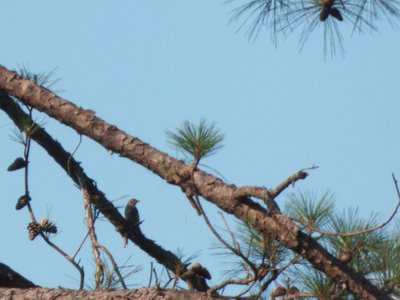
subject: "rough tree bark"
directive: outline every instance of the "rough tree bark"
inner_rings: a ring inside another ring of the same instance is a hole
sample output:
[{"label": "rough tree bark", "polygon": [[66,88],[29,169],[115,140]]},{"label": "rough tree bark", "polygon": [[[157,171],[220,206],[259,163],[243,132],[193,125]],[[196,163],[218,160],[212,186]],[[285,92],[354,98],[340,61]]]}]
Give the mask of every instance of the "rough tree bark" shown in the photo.
[{"label": "rough tree bark", "polygon": [[221,300],[225,298],[213,297],[209,297],[204,293],[173,290],[159,289],[154,288],[150,289],[121,290],[113,291],[104,290],[94,291],[81,291],[66,289],[48,289],[40,288],[18,289],[8,289],[0,288],[0,299],[15,300],[35,300],[39,299],[44,300],[55,300],[59,299],[65,300],[88,299],[104,300],[115,299],[161,300],[166,300],[170,299],[179,300]]},{"label": "rough tree bark", "polygon": [[250,220],[251,224],[261,232],[269,234],[286,247],[301,255],[313,265],[313,267],[323,272],[334,281],[344,283],[351,293],[362,299],[392,299],[368,281],[364,276],[358,274],[334,257],[315,240],[303,232],[288,218],[280,213],[271,191],[266,189],[263,199],[267,204],[269,211],[250,199],[249,195],[241,193],[241,189],[233,185],[228,185],[218,178],[199,170],[195,171],[193,181],[191,177],[192,167],[160,151],[98,118],[93,111],[82,109],[70,102],[59,97],[50,91],[18,76],[18,75],[0,66],[0,90],[18,99],[22,102],[56,119],[60,122],[75,129],[79,133],[87,136],[106,148],[141,165],[150,170],[171,184],[179,186],[187,194],[192,194],[194,189],[193,185],[194,181],[196,192],[206,200],[213,203],[226,212],[246,222]]},{"label": "rough tree bark", "polygon": [[[32,288],[39,287],[18,273],[16,272],[6,265],[2,263],[0,263],[0,288],[20,288],[24,289],[28,288]],[[1,296],[0,294],[0,299],[4,299]]]}]

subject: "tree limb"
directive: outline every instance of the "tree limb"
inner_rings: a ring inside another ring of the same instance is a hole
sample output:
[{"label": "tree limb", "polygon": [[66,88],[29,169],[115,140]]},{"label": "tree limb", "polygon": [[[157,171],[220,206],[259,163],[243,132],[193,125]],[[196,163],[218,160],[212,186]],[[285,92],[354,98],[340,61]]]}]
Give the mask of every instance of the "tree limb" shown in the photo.
[{"label": "tree limb", "polygon": [[[61,166],[75,183],[78,187],[84,184],[87,193],[90,194],[90,199],[96,207],[115,227],[122,237],[129,236],[131,232],[131,228],[129,224],[125,219],[113,205],[97,187],[93,180],[86,175],[83,169],[77,161],[66,151],[62,147],[60,143],[56,141],[42,128],[38,127],[30,138],[35,141],[46,150],[49,155]],[[171,252],[164,249],[148,238],[139,230],[136,235],[130,236],[130,240],[134,243],[149,255],[156,259],[160,263],[175,273],[181,274],[188,270],[176,255]],[[8,96],[0,93],[0,109],[6,112],[11,119],[15,122],[17,126],[21,119],[30,117]]]},{"label": "tree limb", "polygon": [[[10,95],[15,97],[27,105],[45,113],[66,125],[73,128],[80,134],[84,134],[100,144],[107,149],[126,157],[150,170],[171,184],[178,185],[184,191],[190,186],[192,166],[189,166],[154,148],[137,138],[133,137],[95,116],[94,112],[82,109],[68,101],[59,97],[50,91],[18,76],[18,75],[0,66],[0,89]],[[238,199],[231,197],[238,188],[233,185],[228,185],[221,180],[200,170],[196,170],[193,175],[198,194],[207,200],[213,203],[226,212],[246,222],[251,221],[251,225],[257,228],[261,232],[269,234],[286,247],[301,255],[312,264],[314,268],[323,272],[332,280],[344,282],[353,294],[363,299],[379,299],[383,300],[391,298],[380,290],[364,277],[339,261],[333,256],[314,239],[300,230],[288,217],[278,214],[267,214],[266,210],[250,199]],[[115,218],[111,218],[110,222],[115,222]],[[101,208],[108,214],[107,209]],[[121,219],[119,224],[124,223]]]}]

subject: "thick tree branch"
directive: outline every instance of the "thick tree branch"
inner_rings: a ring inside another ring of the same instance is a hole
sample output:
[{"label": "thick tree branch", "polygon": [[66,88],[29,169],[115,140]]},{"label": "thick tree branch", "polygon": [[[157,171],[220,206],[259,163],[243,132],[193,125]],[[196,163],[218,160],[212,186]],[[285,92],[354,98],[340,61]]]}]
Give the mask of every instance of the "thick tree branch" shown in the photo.
[{"label": "thick tree branch", "polygon": [[[100,144],[107,149],[126,157],[150,170],[171,184],[178,185],[184,191],[191,186],[191,167],[154,148],[137,138],[133,137],[95,116],[93,112],[79,108],[75,105],[59,97],[50,91],[18,76],[18,75],[0,66],[0,89],[6,93],[17,98],[27,105],[45,113],[64,124],[73,128],[80,134],[84,134]],[[192,176],[199,195],[213,203],[226,212],[234,215],[245,222],[249,222],[261,232],[269,234],[285,246],[300,254],[311,263],[313,267],[323,272],[333,280],[345,283],[353,294],[363,299],[389,299],[391,298],[373,285],[363,276],[358,274],[334,257],[315,240],[295,226],[289,218],[279,214],[267,214],[266,210],[249,199],[238,199],[233,197],[237,187],[225,183],[221,180],[197,169]]]},{"label": "thick tree branch", "polygon": [[37,287],[36,285],[18,273],[16,272],[6,265],[2,263],[0,263],[0,288],[22,288],[24,289],[29,288],[33,288]]},{"label": "thick tree branch", "polygon": [[191,292],[156,288],[145,288],[133,290],[120,290],[112,291],[108,290],[98,291],[79,291],[67,289],[47,289],[41,288],[19,289],[10,289],[0,288],[0,299],[15,300],[35,300],[39,299],[43,300],[64,299],[96,299],[100,300],[107,299],[127,299],[150,300],[163,300],[167,299],[184,300],[221,300],[225,298],[207,296],[205,293],[190,291]]},{"label": "thick tree branch", "polygon": [[[90,200],[96,207],[115,227],[122,237],[129,236],[131,241],[134,243],[149,255],[156,259],[160,263],[175,273],[182,274],[187,270],[184,264],[180,261],[178,257],[171,252],[164,249],[151,240],[145,237],[143,233],[139,230],[135,235],[131,235],[131,228],[129,224],[126,220],[113,205],[97,187],[94,181],[86,175],[83,169],[80,165],[71,155],[63,149],[59,142],[53,140],[49,134],[42,128],[38,127],[30,138],[35,141],[46,150],[49,155],[63,168],[75,183],[78,187],[84,185],[86,191],[90,196]],[[25,112],[9,96],[0,94],[0,109],[6,112],[11,119],[15,122],[18,127],[22,120],[28,120],[33,122]]]}]

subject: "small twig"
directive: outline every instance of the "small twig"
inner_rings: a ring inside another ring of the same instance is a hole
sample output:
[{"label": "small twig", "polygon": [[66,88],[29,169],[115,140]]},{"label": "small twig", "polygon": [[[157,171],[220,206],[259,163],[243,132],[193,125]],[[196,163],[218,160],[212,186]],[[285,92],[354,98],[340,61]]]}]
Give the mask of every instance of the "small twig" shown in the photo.
[{"label": "small twig", "polygon": [[79,289],[82,290],[83,290],[84,284],[84,272],[83,267],[79,266],[79,264],[75,262],[73,258],[72,258],[65,252],[53,243],[41,232],[40,231],[40,236],[42,237],[44,241],[54,249],[60,253],[66,259],[79,271],[80,275],[80,285]]},{"label": "small twig", "polygon": [[271,191],[271,195],[272,199],[274,199],[283,191],[288,187],[291,185],[295,186],[294,185],[296,181],[305,179],[309,174],[304,171],[309,170],[317,169],[319,167],[317,166],[312,166],[312,167],[304,169],[301,170],[292,175]]},{"label": "small twig", "polygon": [[291,220],[297,222],[301,224],[308,229],[313,232],[320,233],[318,234],[329,236],[340,236],[347,237],[359,235],[373,232],[382,228],[389,224],[393,219],[397,213],[400,207],[400,188],[399,190],[397,179],[396,179],[394,174],[392,172],[392,177],[394,182],[398,198],[399,199],[397,204],[394,210],[390,216],[386,221],[379,225],[369,228],[362,230],[347,233],[333,232],[321,230],[310,225],[304,221],[298,218],[291,218]]},{"label": "small twig", "polygon": [[239,299],[237,298],[239,298],[247,293],[253,288],[256,283],[257,280],[255,280],[251,282],[247,288],[237,295],[231,298]]},{"label": "small twig", "polygon": [[90,237],[92,250],[95,260],[96,264],[95,283],[96,289],[100,288],[101,284],[104,264],[100,256],[96,232],[95,231],[93,217],[91,207],[90,195],[86,188],[81,184],[81,190],[83,197],[87,224]]},{"label": "small twig", "polygon": [[173,285],[172,285],[171,289],[175,289],[177,283],[179,278],[179,276],[177,275],[173,277],[171,276],[169,271],[165,267],[164,271],[165,270],[168,277],[168,279],[164,285],[163,288],[167,288],[169,284],[173,281]]},{"label": "small twig", "polygon": [[283,300],[293,300],[303,298],[314,298],[318,299],[318,297],[313,294],[309,293],[303,293],[302,292],[292,295],[286,296],[280,299]]},{"label": "small twig", "polygon": [[113,257],[110,252],[106,248],[106,247],[98,242],[97,236],[95,230],[94,224],[96,217],[94,217],[91,208],[91,196],[88,190],[84,186],[83,181],[78,178],[81,183],[81,189],[84,201],[88,230],[91,240],[93,254],[95,258],[96,264],[96,288],[99,288],[101,284],[99,276],[103,269],[104,265],[103,261],[101,259],[99,249],[101,249],[108,257],[112,265],[114,271],[117,275],[123,288],[127,289],[125,282]]},{"label": "small twig", "polygon": [[249,265],[255,275],[257,272],[257,270],[253,263],[241,252],[237,250],[230,245],[222,238],[211,224],[201,204],[197,195],[195,195],[196,203],[200,210],[207,225],[220,242],[232,252],[236,255],[240,257],[245,263]]},{"label": "small twig", "polygon": [[[226,280],[217,285],[214,286],[210,288],[207,292],[209,295],[212,295],[217,291],[227,286],[228,285],[234,284],[237,285],[246,285],[250,283],[253,283],[253,286],[256,281],[257,281],[257,276],[256,274],[248,278],[242,279],[232,279]],[[230,299],[234,298],[238,298],[236,297],[226,297]],[[249,289],[246,288],[246,293],[251,289]],[[241,294],[242,295],[245,293]]]},{"label": "small twig", "polygon": [[69,175],[71,174],[70,165],[71,160],[76,152],[79,148],[82,141],[82,134],[80,134],[79,137],[79,141],[76,147],[73,151],[69,157],[67,161],[67,174]]},{"label": "small twig", "polygon": [[82,248],[84,244],[89,236],[90,232],[90,229],[89,229],[82,241],[75,253],[72,258],[75,259],[78,254]]},{"label": "small twig", "polygon": [[[232,241],[235,248],[239,253],[242,253],[240,246],[240,245],[237,241],[230,228],[229,225],[221,212],[218,212],[220,215],[230,236],[231,236]],[[250,274],[249,266],[246,262],[245,265],[244,265],[248,274]],[[251,251],[251,246],[250,244],[246,258],[249,259],[250,249]],[[252,270],[253,272],[253,269]]]},{"label": "small twig", "polygon": [[240,246],[232,232],[229,225],[224,217],[223,213],[220,211],[218,212],[222,219],[228,232],[231,237],[233,243],[235,247],[238,251],[241,251]]},{"label": "small twig", "polygon": [[119,270],[119,268],[114,259],[111,253],[108,251],[106,247],[96,241],[96,247],[100,248],[108,257],[113,267],[114,272],[116,273],[118,277],[123,288],[123,289],[127,289],[126,283],[125,283],[124,279]]},{"label": "small twig", "polygon": [[263,284],[260,288],[258,292],[255,296],[256,299],[258,299],[262,293],[266,290],[271,283],[277,279],[279,275],[285,271],[286,269],[292,265],[296,264],[301,258],[301,255],[298,255],[295,257],[286,264],[286,265],[279,269],[265,282]]},{"label": "small twig", "polygon": [[154,273],[155,281],[155,286],[159,286],[159,282],[157,274],[154,268],[153,268],[152,272]]},{"label": "small twig", "polygon": [[153,273],[153,262],[150,262],[150,274],[149,281],[147,287],[149,288],[151,285]]}]

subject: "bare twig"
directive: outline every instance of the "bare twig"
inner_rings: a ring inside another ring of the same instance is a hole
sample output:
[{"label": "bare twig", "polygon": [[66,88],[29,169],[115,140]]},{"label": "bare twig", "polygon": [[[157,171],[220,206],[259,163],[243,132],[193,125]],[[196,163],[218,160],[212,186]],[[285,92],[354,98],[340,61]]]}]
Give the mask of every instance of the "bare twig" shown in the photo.
[{"label": "bare twig", "polygon": [[83,197],[86,217],[86,221],[90,237],[92,250],[95,260],[96,264],[95,281],[95,287],[96,289],[100,288],[101,284],[104,274],[104,264],[100,256],[99,248],[97,246],[98,242],[97,241],[97,237],[94,226],[94,222],[91,207],[90,195],[88,191],[84,187],[82,182],[81,188],[80,186]]},{"label": "bare twig", "polygon": [[78,271],[80,275],[80,284],[79,289],[82,290],[83,290],[84,284],[84,272],[83,267],[79,266],[79,264],[75,262],[73,258],[71,257],[65,252],[49,240],[43,233],[44,232],[40,232],[40,235],[47,244],[57,251],[75,267]]},{"label": "bare twig", "polygon": [[233,194],[233,198],[238,199],[249,197],[254,197],[262,200],[267,206],[270,211],[276,213],[280,213],[280,209],[274,200],[278,195],[290,185],[294,185],[296,181],[304,179],[309,175],[304,171],[319,168],[316,166],[312,166],[312,167],[301,170],[292,175],[274,189],[269,191],[266,187],[249,186],[238,188]]},{"label": "bare twig", "polygon": [[96,264],[96,279],[95,277],[96,285],[96,289],[100,287],[101,283],[101,278],[103,271],[104,264],[100,256],[99,248],[108,256],[108,257],[113,267],[114,272],[116,273],[123,288],[127,289],[125,282],[113,257],[109,251],[107,250],[105,246],[99,243],[97,237],[94,226],[95,218],[92,213],[91,204],[92,203],[91,198],[90,192],[85,187],[84,181],[78,178],[81,184],[81,189],[84,201],[86,217],[87,227],[88,225],[88,231],[90,235],[93,254],[95,258]]},{"label": "bare twig", "polygon": [[286,264],[286,265],[279,269],[275,270],[275,271],[270,278],[263,283],[258,292],[255,296],[255,299],[258,299],[262,293],[266,290],[271,283],[277,279],[279,275],[285,271],[286,269],[292,265],[296,264],[301,258],[301,257],[302,256],[298,255],[295,257]]},{"label": "bare twig", "polygon": [[76,152],[80,146],[82,141],[82,134],[80,134],[79,137],[79,141],[76,147],[73,151],[68,159],[67,164],[67,174],[70,175],[71,168],[70,170],[70,164],[71,160]]},{"label": "bare twig", "polygon": [[222,238],[212,225],[209,220],[201,204],[197,195],[195,195],[196,203],[200,210],[207,225],[219,241],[227,248],[236,255],[240,257],[252,270],[255,275],[257,271],[257,270],[254,264],[240,251],[234,248]]},{"label": "bare twig", "polygon": [[292,295],[286,296],[280,299],[283,300],[294,300],[304,298],[317,298],[318,300],[318,297],[313,294],[309,293],[303,293],[302,292]]},{"label": "bare twig", "polygon": [[235,247],[238,251],[241,251],[240,246],[232,232],[229,225],[226,220],[222,212],[221,211],[217,212],[219,213],[225,225],[225,228],[226,226],[228,232],[231,237],[233,243]]},{"label": "bare twig", "polygon": [[90,230],[88,230],[88,231],[83,239],[81,243],[78,247],[76,251],[73,256],[73,258],[74,260],[82,248],[83,246],[90,234]]},{"label": "bare twig", "polygon": [[112,255],[107,249],[106,247],[96,241],[96,247],[100,248],[108,257],[113,267],[114,272],[116,273],[123,288],[123,289],[127,289],[126,283],[125,283],[124,279],[119,270],[119,268],[114,259]]},{"label": "bare twig", "polygon": [[147,287],[149,288],[151,285],[153,273],[153,262],[150,262],[150,270],[149,281]]},{"label": "bare twig", "polygon": [[236,299],[240,297],[245,294],[252,289],[254,285],[257,280],[257,276],[255,275],[253,276],[248,278],[242,279],[232,279],[226,280],[217,285],[214,286],[210,288],[207,292],[208,295],[212,295],[217,291],[221,289],[222,289],[228,285],[234,284],[237,285],[246,285],[250,284],[246,289],[239,294],[235,296],[224,296],[224,298],[231,299]]},{"label": "bare twig", "polygon": [[[240,246],[235,237],[229,226],[229,225],[224,217],[222,212],[218,212],[223,220],[223,221],[228,232],[231,237],[233,245],[234,245],[236,250],[240,253],[242,253]],[[246,263],[244,265],[248,274],[250,274],[250,271],[253,271],[253,275],[254,273],[253,269],[249,270],[250,266]],[[249,258],[249,256],[251,248],[251,243],[250,245],[247,252],[246,258],[250,261]]]},{"label": "bare twig", "polygon": [[271,191],[271,195],[272,199],[274,199],[283,191],[288,187],[291,185],[295,186],[294,185],[296,181],[305,179],[308,175],[308,173],[304,171],[309,170],[317,169],[319,167],[317,166],[313,166],[308,168],[300,170],[292,175]]}]

